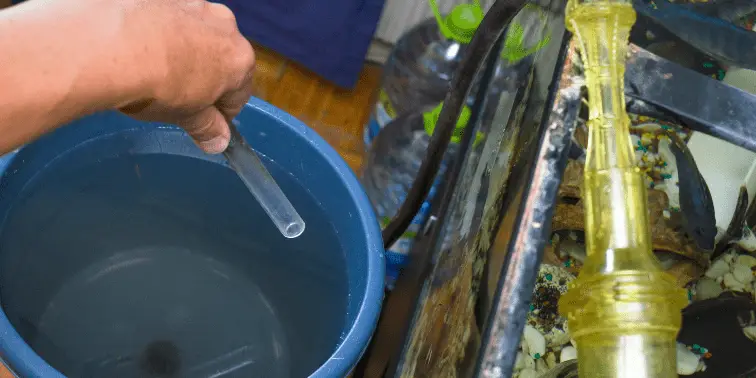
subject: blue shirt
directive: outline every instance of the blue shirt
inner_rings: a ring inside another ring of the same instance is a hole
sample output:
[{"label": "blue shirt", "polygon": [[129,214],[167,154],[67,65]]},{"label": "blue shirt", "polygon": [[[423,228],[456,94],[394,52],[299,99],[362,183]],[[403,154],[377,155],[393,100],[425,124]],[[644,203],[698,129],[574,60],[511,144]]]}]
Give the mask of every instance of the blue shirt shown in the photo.
[{"label": "blue shirt", "polygon": [[352,88],[355,84],[362,68],[367,50],[377,27],[385,0],[216,0],[230,7],[236,16],[241,32],[253,41],[271,49],[304,66],[317,74],[341,87]]}]

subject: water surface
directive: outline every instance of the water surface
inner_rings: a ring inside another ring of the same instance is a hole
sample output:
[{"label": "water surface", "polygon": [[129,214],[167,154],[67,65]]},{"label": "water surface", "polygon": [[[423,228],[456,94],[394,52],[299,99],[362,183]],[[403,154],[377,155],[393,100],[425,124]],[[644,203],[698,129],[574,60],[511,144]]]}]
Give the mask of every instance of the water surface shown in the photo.
[{"label": "water surface", "polygon": [[306,377],[332,354],[345,327],[348,296],[345,260],[336,232],[313,197],[277,166],[268,166],[307,224],[305,234],[293,240],[283,238],[234,173],[226,166],[194,158],[160,154],[122,156],[94,162],[75,154],[54,161],[26,187],[5,220],[0,236],[0,298],[8,318],[37,353],[68,377],[266,377]]}]

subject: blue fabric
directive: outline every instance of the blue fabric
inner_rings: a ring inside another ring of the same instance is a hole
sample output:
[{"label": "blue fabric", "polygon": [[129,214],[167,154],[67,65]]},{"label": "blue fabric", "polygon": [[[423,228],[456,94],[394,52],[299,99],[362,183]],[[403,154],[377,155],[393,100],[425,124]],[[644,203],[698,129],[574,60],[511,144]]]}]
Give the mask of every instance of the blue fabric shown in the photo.
[{"label": "blue fabric", "polygon": [[341,87],[352,88],[356,83],[363,65],[366,53],[375,31],[384,5],[385,0],[216,0],[232,9],[237,18],[239,27],[243,34],[254,41],[279,53],[311,70],[317,74]]}]

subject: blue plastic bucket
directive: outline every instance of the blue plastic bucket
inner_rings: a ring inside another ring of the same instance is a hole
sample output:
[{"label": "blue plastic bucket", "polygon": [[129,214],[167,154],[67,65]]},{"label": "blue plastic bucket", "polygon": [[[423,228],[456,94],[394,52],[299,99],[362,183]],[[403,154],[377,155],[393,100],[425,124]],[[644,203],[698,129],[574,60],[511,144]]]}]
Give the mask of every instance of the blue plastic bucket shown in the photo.
[{"label": "blue plastic bucket", "polygon": [[295,118],[253,97],[238,118],[242,134],[261,155],[264,162],[306,222],[305,234],[296,239],[284,239],[221,156],[204,155],[183,131],[171,125],[140,123],[115,112],[100,113],[78,120],[5,157],[0,162],[0,356],[21,377],[235,377],[345,377],[354,366],[368,344],[378,318],[383,294],[384,261],[380,230],[367,197],[348,166],[326,142]]}]

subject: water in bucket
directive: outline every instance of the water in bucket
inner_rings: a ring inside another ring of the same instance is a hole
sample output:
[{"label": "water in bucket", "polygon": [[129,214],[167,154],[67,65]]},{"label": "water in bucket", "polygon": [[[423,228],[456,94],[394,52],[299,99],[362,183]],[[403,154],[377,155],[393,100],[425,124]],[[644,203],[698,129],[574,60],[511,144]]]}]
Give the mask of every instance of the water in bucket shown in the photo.
[{"label": "water in bucket", "polygon": [[4,223],[0,240],[0,293],[3,309],[15,328],[33,349],[66,377],[227,377],[305,377],[330,357],[344,333],[349,298],[345,260],[322,252],[343,250],[335,230],[316,200],[292,177],[275,164],[267,165],[309,227],[298,239],[284,239],[230,167],[197,158],[164,154],[122,155],[92,162],[85,145],[57,158],[24,187]]}]

